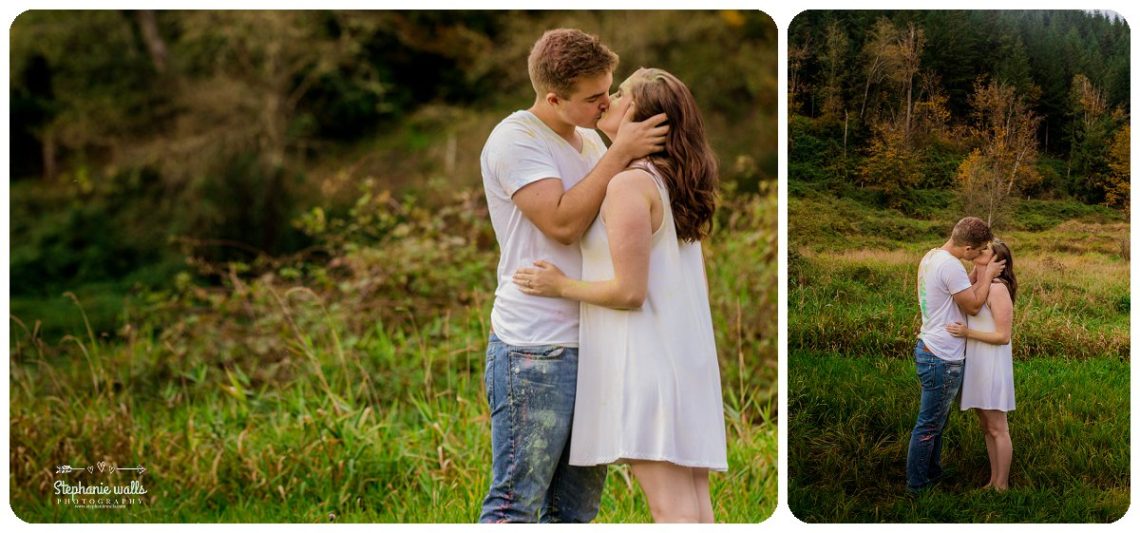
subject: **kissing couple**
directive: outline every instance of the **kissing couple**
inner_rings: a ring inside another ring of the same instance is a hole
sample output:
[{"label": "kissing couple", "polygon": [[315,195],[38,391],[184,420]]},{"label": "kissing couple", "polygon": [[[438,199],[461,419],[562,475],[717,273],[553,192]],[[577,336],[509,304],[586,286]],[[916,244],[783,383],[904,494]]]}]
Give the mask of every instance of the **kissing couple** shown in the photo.
[{"label": "kissing couple", "polygon": [[[908,491],[924,491],[944,475],[940,460],[943,434],[954,399],[961,390],[960,410],[975,409],[984,438],[990,465],[990,478],[984,489],[1006,491],[1013,454],[1006,413],[1015,409],[1011,337],[1014,305],[1018,286],[1014,273],[1012,251],[1006,243],[994,238],[987,222],[975,217],[966,217],[957,222],[945,244],[926,253],[919,265],[916,288],[922,319],[922,327],[915,349],[916,372],[921,384],[920,407],[909,445],[906,470]],[[960,260],[972,261],[973,267],[968,274]]]},{"label": "kissing couple", "polygon": [[[608,464],[628,463],[657,522],[713,522],[714,516],[709,491],[709,471],[727,471],[725,428],[719,371],[701,243],[711,229],[718,193],[718,170],[694,97],[684,83],[663,69],[639,68],[610,93],[619,58],[597,38],[573,28],[546,31],[529,52],[528,73],[536,95],[532,107],[508,115],[492,130],[481,155],[483,185],[500,253],[485,370],[485,387],[491,414],[492,469],[490,486],[483,503],[480,522],[589,522],[597,515]],[[608,150],[595,128],[612,140]]]}]

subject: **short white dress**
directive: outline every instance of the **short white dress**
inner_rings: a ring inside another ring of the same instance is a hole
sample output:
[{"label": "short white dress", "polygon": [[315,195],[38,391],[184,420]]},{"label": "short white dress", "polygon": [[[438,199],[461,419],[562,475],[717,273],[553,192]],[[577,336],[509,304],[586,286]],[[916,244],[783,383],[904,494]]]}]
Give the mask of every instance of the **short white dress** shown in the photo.
[{"label": "short white dress", "polygon": [[[991,410],[1010,411],[1015,409],[1015,403],[1012,356],[1012,344],[996,345],[972,339],[967,339],[960,406],[962,411],[973,408]],[[984,304],[977,315],[968,317],[968,328],[980,331],[996,331],[996,326],[989,304]]]},{"label": "short white dress", "polygon": [[[727,471],[725,426],[721,385],[708,294],[708,287],[700,243],[682,243],[677,238],[667,190],[651,164],[645,163],[645,169],[653,176],[665,207],[660,228],[652,235],[647,296],[640,310],[618,310],[583,303],[581,307],[579,368],[569,463],[580,466],[627,462],[631,460],[665,461],[682,466]],[[614,273],[605,224],[599,215],[581,241],[584,281],[612,280]]]}]

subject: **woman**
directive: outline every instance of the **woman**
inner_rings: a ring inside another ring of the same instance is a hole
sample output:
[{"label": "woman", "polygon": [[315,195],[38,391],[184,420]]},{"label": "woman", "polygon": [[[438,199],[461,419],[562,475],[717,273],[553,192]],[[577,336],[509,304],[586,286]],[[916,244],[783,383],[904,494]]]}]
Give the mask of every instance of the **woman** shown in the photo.
[{"label": "woman", "polygon": [[1012,445],[1009,433],[1006,413],[1015,409],[1011,339],[1013,311],[1017,288],[1011,251],[1005,243],[996,239],[974,260],[976,273],[978,267],[985,267],[992,260],[1006,260],[1004,271],[993,281],[987,301],[976,316],[969,317],[968,326],[957,322],[946,327],[953,336],[966,337],[966,359],[961,394],[961,410],[976,409],[985,440],[990,464],[990,481],[983,487],[1003,491],[1008,488],[1008,479],[1012,456]]},{"label": "woman", "polygon": [[569,464],[583,466],[629,462],[657,522],[713,522],[713,514],[709,491],[708,470],[727,471],[724,419],[719,374],[700,240],[711,230],[718,181],[715,157],[706,141],[702,121],[689,89],[673,75],[658,69],[640,69],[621,84],[598,127],[612,139],[631,105],[634,121],[665,112],[671,121],[665,149],[631,165],[612,179],[599,215],[582,239],[583,280],[569,279],[545,260],[515,272],[514,281],[526,293],[581,301],[579,374]]}]

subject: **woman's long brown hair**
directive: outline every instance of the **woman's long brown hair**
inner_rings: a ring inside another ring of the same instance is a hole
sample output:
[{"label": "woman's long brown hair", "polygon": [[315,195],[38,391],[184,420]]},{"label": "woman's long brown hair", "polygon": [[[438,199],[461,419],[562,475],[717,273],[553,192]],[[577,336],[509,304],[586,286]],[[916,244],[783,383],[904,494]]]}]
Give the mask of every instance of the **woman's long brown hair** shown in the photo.
[{"label": "woman's long brown hair", "polygon": [[699,241],[711,232],[713,215],[716,208],[718,184],[718,171],[716,157],[706,139],[703,122],[695,101],[687,86],[671,74],[662,70],[642,68],[629,89],[635,105],[633,120],[641,121],[659,113],[667,113],[669,129],[663,151],[649,155],[649,159],[659,171],[669,192],[677,235],[680,240],[687,242]]},{"label": "woman's long brown hair", "polygon": [[1011,303],[1015,303],[1018,286],[1017,280],[1014,271],[1014,263],[1011,251],[1007,244],[1000,240],[994,239],[991,243],[991,247],[994,253],[990,261],[995,261],[1006,260],[1004,271],[993,280],[1004,283],[1007,287],[1010,293]]}]

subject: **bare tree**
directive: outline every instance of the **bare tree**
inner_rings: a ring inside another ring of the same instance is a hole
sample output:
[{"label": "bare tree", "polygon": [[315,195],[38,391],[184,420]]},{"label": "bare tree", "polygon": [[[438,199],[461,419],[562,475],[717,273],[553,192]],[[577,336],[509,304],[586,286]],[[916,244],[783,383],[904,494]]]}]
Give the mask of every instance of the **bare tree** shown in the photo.
[{"label": "bare tree", "polygon": [[907,29],[898,35],[891,58],[892,62],[892,78],[904,88],[906,93],[905,106],[904,137],[907,143],[910,144],[913,107],[914,80],[919,71],[922,52],[925,45],[925,33],[921,28],[917,28],[913,23],[908,23]]},{"label": "bare tree", "polygon": [[837,22],[833,22],[826,27],[824,45],[821,50],[820,59],[823,69],[823,77],[821,117],[829,121],[836,120],[844,112],[845,104],[842,93],[842,84],[846,65],[849,40],[847,35]]},{"label": "bare tree", "polygon": [[1078,111],[1077,115],[1084,130],[1088,130],[1106,114],[1108,106],[1104,92],[1099,89],[1083,74],[1079,73],[1073,76],[1071,94],[1074,100],[1074,106]]},{"label": "bare tree", "polygon": [[864,59],[863,71],[865,76],[864,92],[859,115],[860,119],[864,118],[871,87],[882,82],[885,78],[888,58],[891,52],[891,48],[896,37],[897,29],[886,17],[880,17],[873,26],[862,50],[862,55]]},{"label": "bare tree", "polygon": [[788,111],[789,115],[797,111],[798,102],[797,98],[801,92],[805,89],[801,72],[804,64],[810,56],[812,48],[809,36],[803,42],[789,43],[788,58]]},{"label": "bare tree", "polygon": [[158,30],[155,14],[153,10],[140,10],[135,12],[135,21],[138,26],[140,33],[156,71],[160,74],[165,73],[167,66],[167,48]]}]

